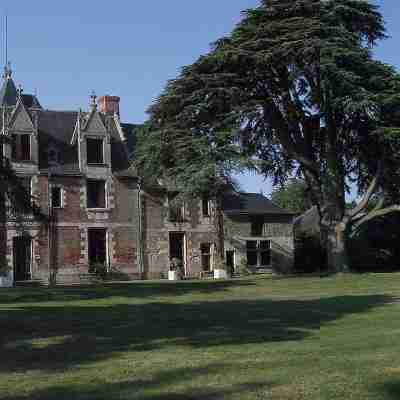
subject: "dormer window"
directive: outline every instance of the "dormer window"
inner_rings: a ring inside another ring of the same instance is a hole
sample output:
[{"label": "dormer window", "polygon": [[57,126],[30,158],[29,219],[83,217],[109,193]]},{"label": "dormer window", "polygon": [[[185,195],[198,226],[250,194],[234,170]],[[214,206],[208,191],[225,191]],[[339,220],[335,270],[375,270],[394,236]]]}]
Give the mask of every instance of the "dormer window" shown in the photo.
[{"label": "dormer window", "polygon": [[12,137],[12,160],[22,162],[31,160],[31,135],[27,134],[13,134]]},{"label": "dormer window", "polygon": [[87,143],[87,164],[90,165],[99,165],[104,164],[104,150],[103,141],[102,139],[94,138],[87,138],[86,145]]}]

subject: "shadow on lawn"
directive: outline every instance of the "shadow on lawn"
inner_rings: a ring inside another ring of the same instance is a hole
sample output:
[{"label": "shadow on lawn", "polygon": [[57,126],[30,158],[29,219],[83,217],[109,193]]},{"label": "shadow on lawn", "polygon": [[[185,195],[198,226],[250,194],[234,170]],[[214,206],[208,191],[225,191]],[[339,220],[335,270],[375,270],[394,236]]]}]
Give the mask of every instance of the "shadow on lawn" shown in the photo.
[{"label": "shadow on lawn", "polygon": [[252,280],[204,281],[197,281],[168,282],[168,281],[153,282],[149,281],[126,283],[106,283],[102,285],[76,286],[68,286],[52,288],[47,287],[33,288],[13,288],[0,291],[0,304],[60,301],[94,300],[115,297],[137,298],[142,299],[159,296],[179,296],[196,293],[202,293],[204,294],[227,290],[235,287],[250,286],[257,285],[256,281]]},{"label": "shadow on lawn", "polygon": [[272,387],[272,384],[267,382],[250,382],[232,385],[220,388],[211,388],[207,385],[197,386],[192,385],[189,390],[185,389],[180,391],[176,389],[171,392],[170,388],[185,381],[193,381],[195,378],[208,376],[223,368],[226,369],[227,365],[210,365],[212,366],[201,368],[196,368],[174,369],[156,374],[152,378],[147,380],[132,376],[132,378],[117,382],[107,383],[102,382],[67,384],[50,387],[23,395],[19,396],[2,397],[2,400],[70,400],[124,400],[218,400],[232,398],[232,395],[238,396],[251,393],[264,394]]},{"label": "shadow on lawn", "polygon": [[396,400],[400,399],[400,379],[396,380],[393,380],[389,382],[384,383],[381,387],[382,391],[389,396],[387,400]]},{"label": "shadow on lawn", "polygon": [[141,352],[155,350],[170,346],[179,345],[191,346],[196,348],[224,345],[241,345],[245,344],[300,340],[319,330],[320,326],[352,313],[362,313],[391,301],[390,296],[373,295],[369,296],[344,296],[311,300],[243,300],[178,303],[168,303],[156,302],[140,304],[103,304],[89,303],[81,305],[74,305],[51,303],[45,305],[27,306],[0,311],[0,326],[7,328],[0,330],[0,351],[1,355],[0,372],[15,372],[39,369],[55,372],[87,363],[107,359],[120,352],[131,351]]}]

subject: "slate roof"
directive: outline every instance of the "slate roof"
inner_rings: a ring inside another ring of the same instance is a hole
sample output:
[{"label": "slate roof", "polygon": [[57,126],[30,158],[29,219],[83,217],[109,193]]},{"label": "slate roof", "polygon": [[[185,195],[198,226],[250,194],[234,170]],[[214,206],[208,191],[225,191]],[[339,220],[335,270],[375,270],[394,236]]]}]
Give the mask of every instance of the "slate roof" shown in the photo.
[{"label": "slate roof", "polygon": [[4,82],[2,87],[0,90],[0,106],[15,106],[17,102],[18,92],[13,80],[11,78],[7,78]]},{"label": "slate roof", "polygon": [[48,158],[47,151],[50,145],[55,146],[59,152],[59,165],[50,167],[51,173],[59,175],[72,175],[79,174],[79,165],[77,147],[70,144],[77,120],[78,112],[72,111],[63,111],[41,110],[38,114],[39,148],[39,167],[42,172],[49,172]]},{"label": "slate roof", "polygon": [[70,144],[77,120],[78,112],[74,111],[58,111],[44,110],[38,112],[38,126],[39,132],[44,133],[55,140],[66,144]]},{"label": "slate roof", "polygon": [[128,152],[130,157],[134,155],[136,147],[137,139],[137,130],[143,125],[125,123],[121,123],[121,127],[123,131],[124,135],[126,139],[126,143],[128,148]]},{"label": "slate roof", "polygon": [[29,94],[22,94],[22,101],[26,108],[33,108],[42,109],[42,107],[39,101],[35,95]]},{"label": "slate roof", "polygon": [[224,195],[222,201],[222,208],[226,214],[235,215],[246,215],[250,214],[255,215],[271,214],[278,215],[293,215],[293,213],[287,211],[277,206],[262,194],[255,193],[231,192],[231,193]]}]

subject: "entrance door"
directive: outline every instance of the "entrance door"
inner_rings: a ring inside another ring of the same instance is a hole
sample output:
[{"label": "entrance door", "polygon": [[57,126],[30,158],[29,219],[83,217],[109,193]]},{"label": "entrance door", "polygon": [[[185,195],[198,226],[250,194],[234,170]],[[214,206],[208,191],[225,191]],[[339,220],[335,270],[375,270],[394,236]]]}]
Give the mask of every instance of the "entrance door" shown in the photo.
[{"label": "entrance door", "polygon": [[13,248],[14,270],[14,281],[25,281],[31,279],[31,248],[32,250],[31,242],[32,242],[30,237],[14,237],[13,240]]},{"label": "entrance door", "polygon": [[234,251],[226,251],[226,263],[229,270],[229,272],[233,273],[234,271]]},{"label": "entrance door", "polygon": [[170,258],[170,262],[174,259],[179,259],[182,266],[183,271],[186,271],[185,264],[185,235],[184,233],[176,232],[171,232],[169,237]]},{"label": "entrance door", "polygon": [[92,265],[99,264],[103,265],[107,265],[107,229],[100,229],[94,228],[88,230],[88,250],[89,264]]}]

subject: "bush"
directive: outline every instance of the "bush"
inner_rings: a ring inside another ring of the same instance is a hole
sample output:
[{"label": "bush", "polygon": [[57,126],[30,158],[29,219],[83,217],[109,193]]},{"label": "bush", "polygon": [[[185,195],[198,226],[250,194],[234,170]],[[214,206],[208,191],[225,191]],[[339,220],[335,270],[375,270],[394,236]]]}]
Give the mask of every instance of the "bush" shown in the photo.
[{"label": "bush", "polygon": [[99,278],[103,280],[106,280],[108,274],[107,267],[105,264],[99,263],[94,263],[96,264],[91,264],[89,267],[89,273],[96,275]]},{"label": "bush", "polygon": [[0,264],[0,277],[8,277],[10,272],[11,272],[12,268],[8,266],[8,264],[4,263],[6,264]]},{"label": "bush", "polygon": [[295,239],[295,264],[294,268],[296,272],[307,273],[312,273],[319,272],[326,269],[327,261],[327,256],[326,251],[322,246],[320,238],[318,234],[314,234],[300,233]]},{"label": "bush", "polygon": [[248,264],[246,258],[242,258],[240,263],[239,266],[239,274],[243,276],[251,275],[253,272],[248,266]]}]

